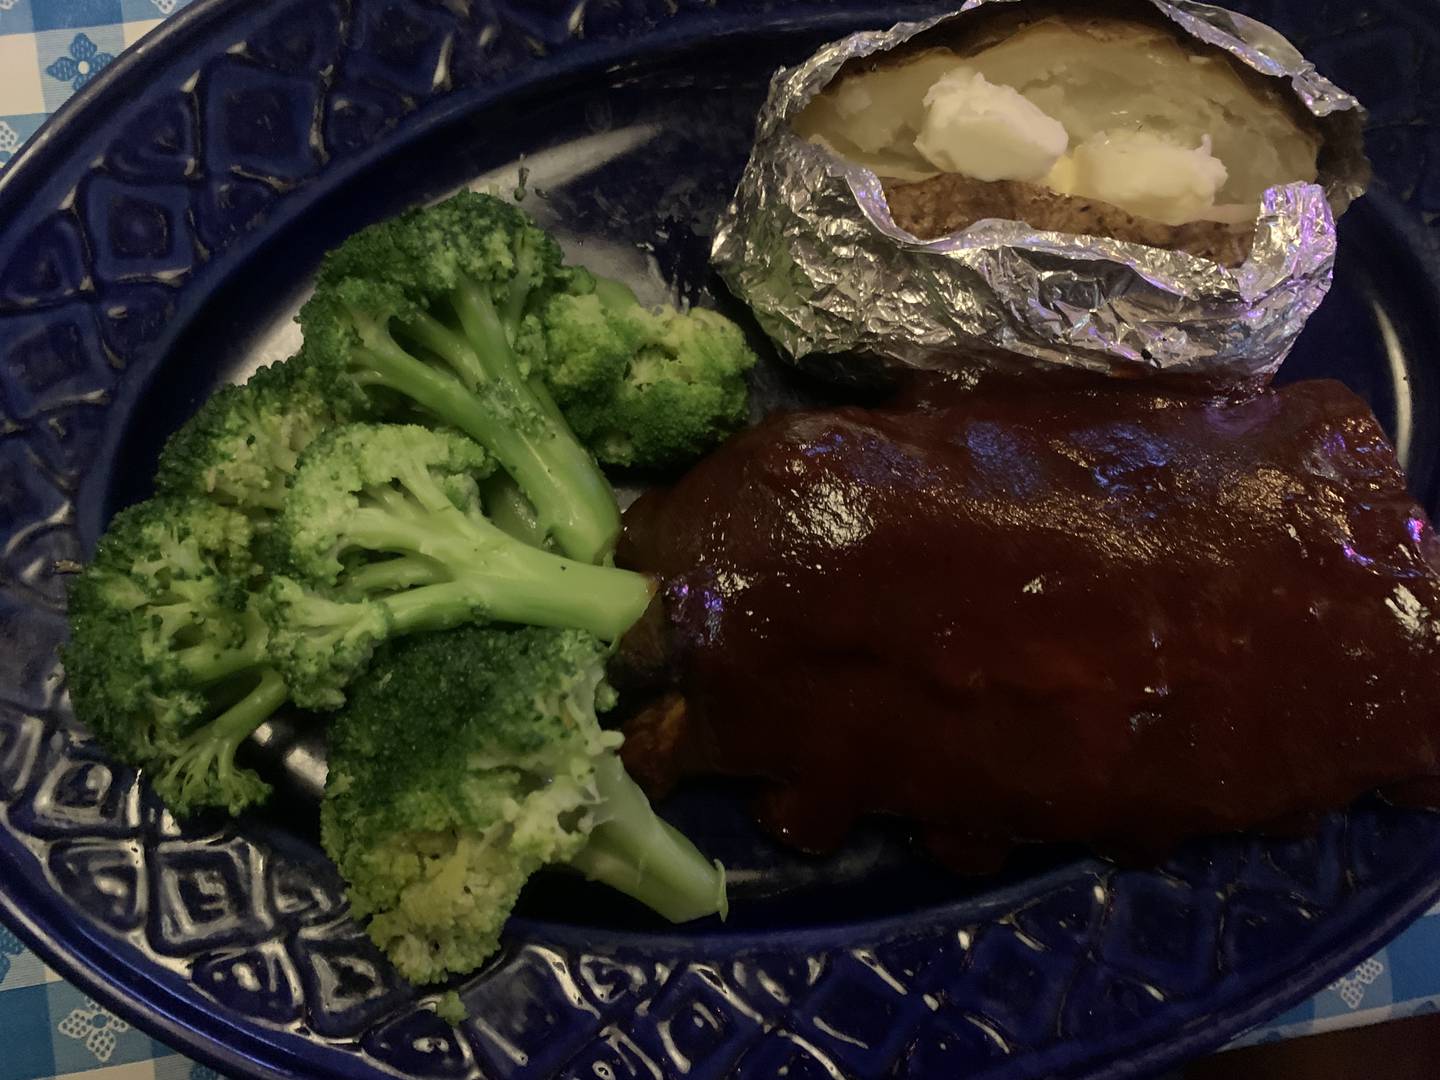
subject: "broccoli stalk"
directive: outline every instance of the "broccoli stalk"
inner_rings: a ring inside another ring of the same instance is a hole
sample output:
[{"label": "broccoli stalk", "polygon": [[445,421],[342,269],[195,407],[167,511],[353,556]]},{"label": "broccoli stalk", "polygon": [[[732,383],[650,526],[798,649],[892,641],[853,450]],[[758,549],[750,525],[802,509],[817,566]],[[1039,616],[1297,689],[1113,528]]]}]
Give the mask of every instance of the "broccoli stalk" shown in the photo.
[{"label": "broccoli stalk", "polygon": [[552,547],[545,531],[538,520],[533,506],[509,475],[500,470],[481,482],[481,497],[485,514],[495,525],[516,538],[534,546],[548,549]]},{"label": "broccoli stalk", "polygon": [[597,803],[594,826],[586,845],[571,858],[571,865],[590,878],[634,898],[672,922],[684,922],[717,913],[724,917],[728,910],[723,875],[716,875],[715,867],[697,858],[693,843],[655,813],[643,791],[627,773],[618,755],[613,752],[598,756],[594,763]]},{"label": "broccoli stalk", "polygon": [[620,527],[613,493],[588,453],[574,438],[541,382],[529,383],[521,374],[498,315],[487,295],[472,287],[461,287],[450,297],[465,332],[454,331],[426,313],[398,322],[401,339],[422,345],[427,356],[439,359],[455,373],[449,376],[412,353],[391,334],[390,324],[367,315],[360,305],[379,306],[374,290],[338,288],[336,294],[351,298],[349,311],[360,345],[346,354],[359,384],[402,394],[434,417],[473,437],[488,449],[529,499],[536,517],[563,552],[586,561],[599,561],[611,552]]},{"label": "broccoli stalk", "polygon": [[567,864],[650,905],[663,917],[677,922],[726,912],[723,870],[657,817],[615,756],[621,735],[601,729],[594,710],[611,697],[602,682],[606,647],[591,635],[569,630],[473,626],[389,643],[378,651],[369,670],[353,685],[349,705],[332,721],[330,768],[322,811],[322,842],[348,883],[351,908],[405,977],[419,984],[475,969],[497,949],[501,930],[527,879],[545,865]]},{"label": "broccoli stalk", "polygon": [[288,691],[283,680],[272,668],[259,668],[257,685],[245,697],[179,743],[172,759],[163,767],[154,780],[155,789],[175,812],[183,814],[198,806],[218,805],[211,792],[225,792],[223,806],[233,814],[268,797],[270,787],[253,772],[236,766],[234,758],[241,744],[288,699]]},{"label": "broccoli stalk", "polygon": [[486,450],[460,435],[406,425],[355,424],[338,427],[321,436],[302,457],[274,533],[293,574],[272,582],[268,612],[272,625],[271,654],[288,679],[298,703],[312,707],[338,707],[344,686],[365,663],[373,646],[385,637],[485,620],[581,629],[607,641],[617,639],[640,616],[653,594],[653,583],[644,575],[564,558],[516,539],[489,521],[481,511],[477,478],[493,467]]},{"label": "broccoli stalk", "polygon": [[233,814],[267,796],[269,788],[255,773],[234,765],[235,748],[286,699],[283,680],[268,664],[267,629],[249,594],[257,572],[250,553],[253,525],[242,513],[198,498],[161,497],[125,510],[113,521],[93,560],[70,590],[71,639],[62,654],[75,707],[103,743],[127,761],[153,772],[157,791],[175,813],[184,815],[201,808],[225,808]]},{"label": "broccoli stalk", "polygon": [[306,357],[319,386],[373,410],[401,407],[460,430],[486,447],[528,498],[540,527],[567,556],[586,562],[601,562],[610,555],[619,532],[619,513],[612,491],[587,450],[576,440],[540,378],[530,378],[528,354],[544,347],[534,313],[555,290],[569,288],[576,276],[563,268],[555,242],[516,209],[487,196],[462,195],[437,206],[407,213],[358,233],[326,258],[315,295],[301,312]]}]

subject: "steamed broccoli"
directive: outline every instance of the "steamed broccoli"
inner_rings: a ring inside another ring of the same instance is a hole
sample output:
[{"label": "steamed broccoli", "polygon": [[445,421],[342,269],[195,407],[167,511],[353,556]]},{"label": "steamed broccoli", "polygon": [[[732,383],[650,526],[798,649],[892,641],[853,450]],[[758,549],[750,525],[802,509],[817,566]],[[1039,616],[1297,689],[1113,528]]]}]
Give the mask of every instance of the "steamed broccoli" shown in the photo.
[{"label": "steamed broccoli", "polygon": [[322,843],[348,883],[351,909],[405,977],[418,984],[473,970],[496,950],[500,931],[528,877],[547,864],[568,863],[593,878],[636,898],[676,923],[726,911],[724,874],[679,833],[657,817],[614,753],[621,735],[601,730],[594,712],[610,695],[602,680],[606,648],[592,636],[575,631],[529,628],[467,627],[386,644],[352,689],[348,706],[331,723],[329,776],[322,808]]},{"label": "steamed broccoli", "polygon": [[321,395],[371,409],[401,409],[459,429],[486,447],[526,495],[543,530],[567,556],[598,563],[608,556],[619,533],[619,513],[611,490],[589,453],[575,438],[541,381],[528,376],[532,353],[543,349],[543,335],[535,315],[553,294],[571,289],[584,276],[563,268],[557,243],[519,210],[489,196],[465,193],[433,207],[412,210],[357,233],[324,259],[315,294],[299,315],[306,340],[302,358]]},{"label": "steamed broccoli", "polygon": [[269,787],[252,771],[235,766],[237,746],[286,699],[284,683],[267,663],[267,631],[250,594],[258,572],[251,555],[252,525],[244,514],[198,498],[162,497],[123,510],[112,523],[90,564],[70,591],[71,640],[62,654],[76,711],[107,746],[127,761],[153,771],[156,790],[177,814],[205,807],[223,807],[233,813],[267,796]]},{"label": "steamed broccoli", "polygon": [[343,687],[364,666],[374,645],[388,636],[485,620],[581,629],[608,641],[619,637],[638,618],[651,599],[653,583],[643,575],[568,559],[517,540],[484,517],[476,480],[494,467],[488,452],[462,435],[410,425],[350,424],[327,431],[301,456],[273,536],[289,567],[270,584],[267,615],[272,625],[271,655],[289,682],[297,702],[308,707],[337,707],[343,700]]},{"label": "steamed broccoli", "polygon": [[[216,393],[166,445],[157,472],[158,499],[119,514],[71,596],[72,641],[64,656],[78,713],[121,757],[154,773],[156,788],[178,814],[206,805],[238,810],[264,797],[267,785],[233,761],[237,746],[291,694],[302,706],[334,709],[379,642],[396,635],[484,620],[573,628],[613,641],[640,615],[654,589],[649,579],[606,566],[620,525],[614,494],[549,389],[605,461],[653,465],[698,452],[734,424],[743,408],[743,371],[753,360],[735,327],[712,313],[646,312],[623,286],[563,265],[556,242],[517,209],[489,196],[466,194],[361,231],[327,257],[301,321],[306,340],[299,355]],[[416,420],[428,427],[368,422]]]},{"label": "steamed broccoli", "polygon": [[553,296],[540,315],[546,342],[540,372],[577,435],[603,463],[626,466],[663,467],[689,462],[741,426],[746,416],[746,373],[757,361],[738,326],[711,310],[644,309],[625,286],[601,279],[594,292]]},{"label": "steamed broccoli", "polygon": [[156,480],[158,490],[171,494],[204,496],[248,514],[261,528],[283,503],[285,488],[300,453],[322,431],[348,416],[347,401],[328,398],[306,379],[301,366],[284,361],[258,370],[244,385],[223,387],[205,402],[193,417],[169,440],[160,458]]},{"label": "steamed broccoli", "polygon": [[356,234],[325,258],[315,296],[300,313],[308,359],[322,396],[391,415],[396,409],[452,425],[486,446],[528,500],[537,530],[569,557],[597,563],[609,555],[620,521],[612,494],[585,448],[609,464],[671,466],[696,457],[743,422],[745,411],[745,373],[757,360],[738,327],[713,311],[646,310],[623,284],[563,266],[557,243],[519,210],[487,194],[464,193],[431,207],[414,209]]}]

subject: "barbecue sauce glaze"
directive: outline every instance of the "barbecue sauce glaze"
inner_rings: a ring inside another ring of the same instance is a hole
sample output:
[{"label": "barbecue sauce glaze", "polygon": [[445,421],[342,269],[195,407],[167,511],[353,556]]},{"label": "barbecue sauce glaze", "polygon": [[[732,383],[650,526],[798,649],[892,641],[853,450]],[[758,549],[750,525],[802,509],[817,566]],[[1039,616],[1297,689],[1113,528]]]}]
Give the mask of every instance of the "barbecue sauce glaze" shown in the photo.
[{"label": "barbecue sauce glaze", "polygon": [[732,439],[669,488],[650,491],[627,512],[620,562],[663,576],[667,659],[675,694],[634,721],[625,759],[642,778],[699,772],[761,779],[760,818],[798,848],[827,850],[865,813],[899,814],[918,823],[935,849],[964,863],[973,852],[1029,841],[1081,841],[1112,850],[1159,853],[1185,836],[1257,827],[1341,806],[1369,788],[1440,774],[1440,548],[1369,408],[1337,382],[1307,382],[1235,403],[1183,402],[1124,384],[1056,394],[1015,388],[976,392],[930,383],[892,407],[779,413]]}]

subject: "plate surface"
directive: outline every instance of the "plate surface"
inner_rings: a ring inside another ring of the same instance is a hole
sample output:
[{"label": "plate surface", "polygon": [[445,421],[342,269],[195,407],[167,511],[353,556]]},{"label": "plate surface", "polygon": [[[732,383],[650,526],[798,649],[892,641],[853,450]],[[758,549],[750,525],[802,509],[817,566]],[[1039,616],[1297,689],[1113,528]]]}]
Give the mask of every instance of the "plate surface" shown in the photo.
[{"label": "plate surface", "polygon": [[[725,792],[690,792],[665,811],[738,872],[732,922],[665,931],[615,900],[557,875],[531,889],[498,963],[462,988],[473,1019],[455,1031],[438,1020],[345,918],[340,884],[314,845],[304,730],[270,747],[292,776],[291,799],[247,821],[175,824],[131,772],[108,761],[72,725],[54,650],[64,634],[62,561],[82,558],[113,509],[143,495],[158,446],[215,384],[286,353],[295,340],[288,320],[320,251],[348,232],[403,205],[471,183],[526,188],[524,203],[595,268],[630,278],[648,298],[677,295],[727,307],[706,268],[709,223],[736,181],[769,72],[844,31],[938,10],[934,5],[734,0],[538,0],[528,3],[393,0],[197,3],[92,82],[0,176],[0,730],[0,913],[55,966],[159,1037],[233,1075],[484,1077],[1091,1077],[1140,1075],[1211,1047],[1327,983],[1417,916],[1440,887],[1440,817],[1362,805],[1301,842],[1216,839],[1144,873],[1056,855],[970,886],[942,878],[878,830],[821,864],[766,847]],[[1288,32],[1325,71],[1371,106],[1377,190],[1343,219],[1335,286],[1282,376],[1337,375],[1368,396],[1401,449],[1416,491],[1433,514],[1440,503],[1440,296],[1434,214],[1440,210],[1440,99],[1440,4],[1387,0],[1367,5],[1268,2],[1239,5]],[[798,400],[814,390],[772,364],[758,378],[765,401]]]}]

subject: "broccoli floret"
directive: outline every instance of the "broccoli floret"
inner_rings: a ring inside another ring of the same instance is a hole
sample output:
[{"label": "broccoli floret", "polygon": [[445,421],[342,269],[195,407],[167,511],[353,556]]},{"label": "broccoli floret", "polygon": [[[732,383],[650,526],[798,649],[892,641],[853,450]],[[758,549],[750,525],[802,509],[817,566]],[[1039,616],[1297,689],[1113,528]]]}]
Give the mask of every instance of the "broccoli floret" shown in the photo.
[{"label": "broccoli floret", "polygon": [[326,431],[302,456],[272,536],[288,564],[288,572],[271,583],[266,614],[273,627],[272,655],[301,706],[333,709],[343,701],[343,688],[365,664],[373,647],[385,637],[485,620],[582,629],[608,641],[618,638],[642,613],[654,592],[651,580],[641,574],[572,560],[529,545],[497,527],[483,515],[477,481],[493,467],[488,452],[463,435],[410,425],[350,424]]},{"label": "broccoli floret", "polygon": [[657,817],[614,753],[622,736],[601,729],[595,715],[597,693],[611,697],[601,680],[607,650],[596,638],[578,631],[474,626],[389,643],[377,652],[370,670],[353,685],[349,704],[331,723],[329,776],[321,816],[322,843],[348,883],[351,909],[406,978],[420,984],[478,968],[498,948],[499,934],[527,879],[545,865],[565,863],[637,899],[676,923],[726,911],[723,868],[708,862],[685,837]]},{"label": "broccoli floret", "polygon": [[272,787],[253,771],[236,765],[235,756],[241,744],[288,699],[286,684],[272,667],[264,665],[254,668],[252,684],[234,704],[184,738],[167,761],[157,764],[153,787],[174,813],[185,817],[204,807],[223,808],[233,815],[268,798]]},{"label": "broccoli floret", "polygon": [[435,1005],[435,1014],[441,1019],[453,1026],[463,1023],[468,1018],[469,1013],[467,1008],[457,992],[450,989],[440,996]]},{"label": "broccoli floret", "polygon": [[324,710],[337,708],[345,702],[345,686],[366,667],[377,644],[393,633],[396,620],[384,605],[363,599],[344,600],[322,587],[306,586],[288,576],[278,575],[269,582],[260,603],[270,630],[268,649],[270,661],[284,674],[296,704],[306,708]]},{"label": "broccoli floret", "polygon": [[737,325],[709,310],[645,309],[623,286],[600,279],[593,294],[559,294],[550,299],[540,317],[547,338],[540,372],[579,439],[605,464],[661,468],[689,462],[741,426],[745,418],[747,393],[745,374],[757,360]]},{"label": "broccoli floret", "polygon": [[222,807],[234,814],[267,796],[269,788],[255,773],[234,765],[235,750],[285,699],[284,684],[267,663],[267,629],[250,596],[258,571],[251,556],[252,524],[244,514],[200,498],[162,496],[120,512],[100,543],[95,558],[70,588],[70,640],[62,655],[76,711],[104,744],[123,759],[154,772],[156,790],[177,814],[205,807]]},{"label": "broccoli floret", "polygon": [[533,354],[541,357],[540,373],[562,409],[586,398],[608,400],[614,389],[623,381],[628,364],[644,343],[641,320],[628,317],[633,313],[646,314],[637,302],[609,302],[596,292],[556,295],[549,300],[540,316],[545,339],[545,348]]},{"label": "broccoli floret", "polygon": [[247,513],[260,529],[281,506],[289,473],[293,472],[300,453],[321,432],[349,414],[345,399],[330,400],[306,379],[301,366],[284,361],[258,370],[243,386],[227,386],[216,392],[168,442],[159,460],[156,482],[161,493],[204,496]]},{"label": "broccoli floret", "polygon": [[[288,696],[284,681],[268,660],[268,631],[257,595],[264,583],[264,535],[282,506],[289,478],[306,446],[351,410],[320,395],[298,366],[283,362],[260,370],[244,385],[221,388],[170,440],[162,453],[156,479],[161,499],[120,514],[102,542],[96,559],[71,595],[73,642],[67,656],[77,711],[119,755],[154,772],[153,786],[174,812],[184,815],[203,807],[222,807],[234,813],[269,796],[269,784],[234,762],[238,747]],[[207,649],[227,656],[216,671],[196,665]]]},{"label": "broccoli floret", "polygon": [[592,457],[574,437],[541,379],[529,377],[534,353],[544,345],[536,314],[553,294],[577,288],[586,278],[563,267],[557,243],[520,211],[491,196],[465,192],[433,207],[415,209],[358,232],[324,259],[315,294],[299,315],[306,344],[301,356],[319,393],[328,399],[429,417],[458,429],[485,446],[526,495],[543,530],[563,553],[585,562],[601,562],[611,553],[619,531],[619,514],[613,494]]}]

